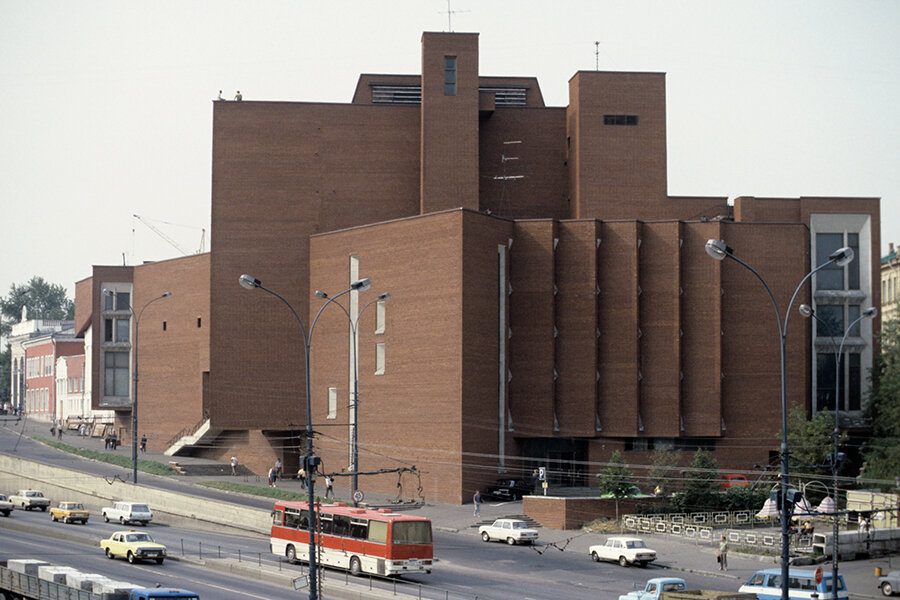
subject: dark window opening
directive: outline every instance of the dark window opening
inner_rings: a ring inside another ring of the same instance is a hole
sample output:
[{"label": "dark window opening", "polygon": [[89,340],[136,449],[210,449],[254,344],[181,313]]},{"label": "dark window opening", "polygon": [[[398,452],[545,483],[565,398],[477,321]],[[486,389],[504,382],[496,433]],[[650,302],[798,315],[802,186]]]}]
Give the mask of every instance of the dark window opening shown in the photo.
[{"label": "dark window opening", "polygon": [[197,317],[197,327],[200,328],[201,328],[201,317]]},{"label": "dark window opening", "polygon": [[456,96],[456,72],[457,66],[456,62],[457,58],[454,56],[445,56],[445,66],[444,71],[445,77],[444,86],[444,95]]},{"label": "dark window opening", "polygon": [[162,330],[165,331],[167,330],[167,323],[168,322],[164,321],[162,323]]},{"label": "dark window opening", "polygon": [[638,125],[638,115],[604,115],[604,125],[613,125],[636,126]]}]

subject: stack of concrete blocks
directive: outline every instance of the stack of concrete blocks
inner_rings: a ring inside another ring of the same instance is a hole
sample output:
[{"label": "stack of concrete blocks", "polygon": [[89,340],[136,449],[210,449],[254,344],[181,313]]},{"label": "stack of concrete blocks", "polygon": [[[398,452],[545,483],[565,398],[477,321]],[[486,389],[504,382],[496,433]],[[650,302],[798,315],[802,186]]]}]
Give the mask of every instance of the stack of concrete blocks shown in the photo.
[{"label": "stack of concrete blocks", "polygon": [[[900,528],[884,528],[882,529],[875,529],[868,532],[854,531],[843,531],[838,534],[838,558],[851,558],[856,555],[885,555],[900,551]],[[833,536],[830,532],[814,533],[813,546],[813,552],[829,557],[831,556],[833,547]]]}]

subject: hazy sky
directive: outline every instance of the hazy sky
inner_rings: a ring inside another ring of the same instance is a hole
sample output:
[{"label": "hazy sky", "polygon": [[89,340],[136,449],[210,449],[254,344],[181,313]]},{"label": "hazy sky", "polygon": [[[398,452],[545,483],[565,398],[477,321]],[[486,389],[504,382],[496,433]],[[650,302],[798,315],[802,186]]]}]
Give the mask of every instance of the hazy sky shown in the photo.
[{"label": "hazy sky", "polygon": [[[209,247],[212,100],[221,88],[230,99],[239,88],[245,100],[349,102],[360,72],[419,74],[421,32],[448,30],[447,0],[283,1],[90,1],[0,0],[0,207],[4,222],[0,238],[0,296],[36,275],[65,286],[74,298],[74,282],[90,275],[93,264],[130,264],[179,256],[180,252],[131,215],[141,214],[190,253],[199,250],[202,227]],[[568,79],[578,70],[595,69],[598,40],[600,69],[667,72],[669,195],[842,196],[881,197],[883,243],[900,240],[900,118],[900,3],[896,0],[818,0],[500,1],[452,0],[452,30],[480,33],[480,74],[537,76],[547,105],[566,106]]]}]

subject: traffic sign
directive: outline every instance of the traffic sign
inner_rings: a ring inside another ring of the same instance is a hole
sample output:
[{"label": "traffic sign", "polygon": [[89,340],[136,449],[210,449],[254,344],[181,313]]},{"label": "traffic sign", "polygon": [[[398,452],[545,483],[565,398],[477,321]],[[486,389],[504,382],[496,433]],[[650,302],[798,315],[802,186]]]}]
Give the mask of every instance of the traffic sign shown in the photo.
[{"label": "traffic sign", "polygon": [[821,566],[816,569],[815,574],[815,580],[817,584],[821,583],[823,578],[823,570]]},{"label": "traffic sign", "polygon": [[360,490],[356,490],[353,494],[353,500],[358,503],[363,501],[364,497],[364,493]]}]

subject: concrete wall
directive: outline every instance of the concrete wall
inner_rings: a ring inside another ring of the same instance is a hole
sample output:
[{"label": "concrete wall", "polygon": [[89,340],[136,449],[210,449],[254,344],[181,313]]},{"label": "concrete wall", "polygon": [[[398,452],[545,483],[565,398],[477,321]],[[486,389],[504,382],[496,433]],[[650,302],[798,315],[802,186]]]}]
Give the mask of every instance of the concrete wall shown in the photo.
[{"label": "concrete wall", "polygon": [[0,488],[13,491],[27,488],[38,489],[51,499],[51,507],[61,501],[81,501],[91,513],[91,519],[99,519],[100,509],[117,500],[146,502],[154,513],[154,519],[167,522],[188,522],[195,525],[210,524],[222,524],[242,530],[265,534],[271,530],[270,511],[196,497],[189,497],[182,493],[157,489],[149,485],[133,484],[51,466],[17,457],[0,455]]}]

